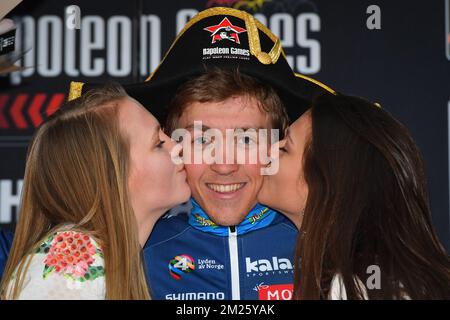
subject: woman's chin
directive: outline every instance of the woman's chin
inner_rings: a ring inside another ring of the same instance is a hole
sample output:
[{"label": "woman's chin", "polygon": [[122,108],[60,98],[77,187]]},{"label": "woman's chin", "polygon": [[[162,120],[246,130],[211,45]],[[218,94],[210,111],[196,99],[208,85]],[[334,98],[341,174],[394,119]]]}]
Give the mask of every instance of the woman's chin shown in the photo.
[{"label": "woman's chin", "polygon": [[189,188],[189,190],[184,197],[182,202],[180,203],[184,203],[188,201],[189,201],[189,200],[191,197],[191,191]]},{"label": "woman's chin", "polygon": [[267,183],[264,183],[258,194],[257,199],[258,203],[273,208],[279,203],[278,199],[275,197],[273,192],[268,188]]},{"label": "woman's chin", "polygon": [[189,201],[189,200],[191,196],[191,191],[189,187],[185,188],[187,189],[180,189],[176,191],[177,192],[170,195],[170,200],[166,203],[166,207],[167,211]]},{"label": "woman's chin", "polygon": [[186,202],[190,199],[191,195],[191,191],[190,187],[186,184],[186,188],[181,192],[180,197],[181,200],[179,204],[185,203]]}]

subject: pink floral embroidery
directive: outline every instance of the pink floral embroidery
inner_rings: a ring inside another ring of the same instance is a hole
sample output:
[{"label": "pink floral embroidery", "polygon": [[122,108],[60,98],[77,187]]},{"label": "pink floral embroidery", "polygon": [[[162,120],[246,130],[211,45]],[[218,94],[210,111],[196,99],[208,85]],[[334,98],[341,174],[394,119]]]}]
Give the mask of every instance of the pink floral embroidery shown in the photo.
[{"label": "pink floral embroidery", "polygon": [[50,248],[44,262],[47,268],[53,269],[58,273],[68,275],[76,279],[83,277],[88,273],[89,267],[95,260],[94,256],[97,252],[97,249],[91,241],[90,237],[81,233],[73,231],[58,232],[54,237]]}]

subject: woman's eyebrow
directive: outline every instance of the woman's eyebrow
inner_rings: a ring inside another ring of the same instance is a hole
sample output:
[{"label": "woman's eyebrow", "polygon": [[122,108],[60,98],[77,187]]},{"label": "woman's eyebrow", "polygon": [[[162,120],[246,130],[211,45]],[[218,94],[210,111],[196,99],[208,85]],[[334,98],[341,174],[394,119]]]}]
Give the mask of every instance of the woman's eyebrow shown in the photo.
[{"label": "woman's eyebrow", "polygon": [[295,145],[290,133],[291,132],[288,128],[287,131],[286,135],[291,144]]},{"label": "woman's eyebrow", "polygon": [[159,132],[161,129],[160,125],[158,125],[154,127],[152,137],[152,141],[158,140],[159,138]]}]

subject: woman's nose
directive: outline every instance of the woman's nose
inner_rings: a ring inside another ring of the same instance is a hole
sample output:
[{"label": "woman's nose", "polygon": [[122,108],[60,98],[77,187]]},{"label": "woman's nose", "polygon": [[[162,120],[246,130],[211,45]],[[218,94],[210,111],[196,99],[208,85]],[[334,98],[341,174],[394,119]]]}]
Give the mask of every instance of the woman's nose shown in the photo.
[{"label": "woman's nose", "polygon": [[182,149],[181,145],[165,134],[164,134],[163,138],[165,142],[166,148],[167,151],[175,156],[182,156]]},{"label": "woman's nose", "polygon": [[168,136],[165,133],[164,136],[164,140],[166,141],[165,145],[166,144],[169,150],[170,151],[176,144],[176,142]]},{"label": "woman's nose", "polygon": [[273,151],[278,150],[281,148],[283,148],[286,143],[286,138],[285,138],[282,140],[278,141],[273,144],[272,148],[269,149],[269,156],[277,156],[275,155],[280,153],[276,152],[276,154],[273,154]]}]

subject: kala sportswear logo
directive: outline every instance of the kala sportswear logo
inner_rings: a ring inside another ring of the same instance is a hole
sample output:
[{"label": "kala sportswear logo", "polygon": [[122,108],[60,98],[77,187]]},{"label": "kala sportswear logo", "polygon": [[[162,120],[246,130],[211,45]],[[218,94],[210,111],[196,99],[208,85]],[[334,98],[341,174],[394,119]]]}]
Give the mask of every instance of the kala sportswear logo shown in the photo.
[{"label": "kala sportswear logo", "polygon": [[182,275],[185,274],[189,273],[195,270],[195,266],[194,259],[190,256],[186,254],[176,255],[173,259],[172,258],[168,265],[170,274],[174,279],[179,280],[180,280]]},{"label": "kala sportswear logo", "polygon": [[246,29],[236,26],[231,23],[226,16],[218,25],[211,26],[203,29],[211,33],[212,40],[212,44],[225,39],[229,40],[238,44],[240,44],[239,34],[247,31]]},{"label": "kala sportswear logo", "polygon": [[274,275],[279,274],[291,274],[294,272],[292,264],[290,260],[286,258],[282,258],[274,257],[273,256],[271,260],[263,259],[252,261],[250,257],[246,257],[246,269],[247,277],[264,276]]}]

